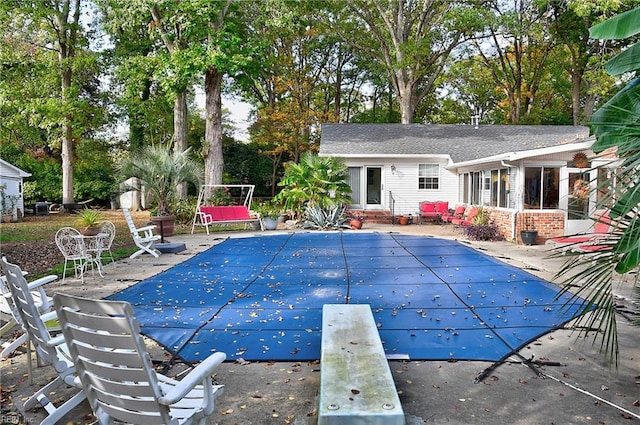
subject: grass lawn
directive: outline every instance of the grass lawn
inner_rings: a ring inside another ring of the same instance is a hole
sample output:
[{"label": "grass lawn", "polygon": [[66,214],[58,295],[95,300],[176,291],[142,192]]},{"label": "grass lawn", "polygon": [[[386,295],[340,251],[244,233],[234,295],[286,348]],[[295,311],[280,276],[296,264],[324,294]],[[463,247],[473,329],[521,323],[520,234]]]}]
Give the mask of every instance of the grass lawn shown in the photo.
[{"label": "grass lawn", "polygon": [[[28,271],[33,278],[52,273],[61,275],[64,259],[55,242],[55,233],[62,227],[68,226],[77,228],[81,226],[77,215],[64,213],[66,214],[51,214],[47,216],[26,215],[20,223],[0,223],[0,254],[7,257],[10,262],[17,264],[24,270]],[[123,214],[121,210],[103,210],[103,219],[113,222],[116,227],[116,236],[113,243],[112,250],[116,260],[127,257],[136,250]],[[149,221],[149,211],[131,213],[135,223],[139,226]],[[190,232],[190,225],[176,225],[174,233],[185,233]]]}]

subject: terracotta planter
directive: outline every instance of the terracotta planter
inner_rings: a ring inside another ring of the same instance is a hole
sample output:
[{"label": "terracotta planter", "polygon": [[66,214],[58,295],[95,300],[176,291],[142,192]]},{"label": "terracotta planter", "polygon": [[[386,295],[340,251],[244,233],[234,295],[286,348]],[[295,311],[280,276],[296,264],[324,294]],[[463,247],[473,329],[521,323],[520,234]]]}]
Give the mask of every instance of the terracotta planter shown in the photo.
[{"label": "terracotta planter", "polygon": [[94,236],[100,233],[101,227],[102,226],[95,225],[93,226],[88,226],[83,228],[82,230],[82,234],[86,236]]},{"label": "terracotta planter", "polygon": [[404,216],[400,216],[396,219],[398,219],[398,223],[401,225],[408,225],[409,221],[409,218]]},{"label": "terracotta planter", "polygon": [[349,225],[350,223],[350,227],[355,230],[360,229],[361,229],[363,224],[362,220],[356,219],[351,219]]},{"label": "terracotta planter", "polygon": [[174,228],[175,220],[175,216],[152,216],[151,221],[156,227],[156,233],[164,237],[172,236]]}]

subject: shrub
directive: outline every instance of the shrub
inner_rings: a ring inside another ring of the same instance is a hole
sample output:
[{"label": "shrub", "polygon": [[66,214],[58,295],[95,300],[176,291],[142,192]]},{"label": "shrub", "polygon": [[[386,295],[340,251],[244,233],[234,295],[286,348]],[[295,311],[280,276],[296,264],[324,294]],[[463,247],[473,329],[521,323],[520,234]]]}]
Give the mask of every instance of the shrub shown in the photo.
[{"label": "shrub", "polygon": [[504,239],[497,226],[494,222],[491,221],[486,224],[475,224],[468,226],[463,229],[464,234],[468,239],[478,241],[498,241]]},{"label": "shrub", "polygon": [[173,214],[176,218],[176,222],[180,224],[192,224],[196,208],[197,199],[191,195],[186,199],[174,200],[171,205],[171,207]]}]

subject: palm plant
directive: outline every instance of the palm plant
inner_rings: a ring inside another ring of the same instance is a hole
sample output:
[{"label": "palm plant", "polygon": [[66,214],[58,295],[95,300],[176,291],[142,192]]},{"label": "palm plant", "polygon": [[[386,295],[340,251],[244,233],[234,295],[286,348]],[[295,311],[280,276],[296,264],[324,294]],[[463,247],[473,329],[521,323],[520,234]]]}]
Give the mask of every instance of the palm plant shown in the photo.
[{"label": "palm plant", "polygon": [[[603,331],[600,348],[610,355],[610,359],[618,364],[619,352],[616,323],[616,310],[613,297],[613,281],[616,275],[622,276],[637,268],[640,263],[640,224],[637,219],[640,203],[640,107],[640,43],[636,43],[606,63],[606,69],[611,75],[633,74],[634,78],[594,114],[590,123],[591,131],[597,139],[591,149],[596,153],[614,149],[620,162],[616,174],[593,189],[610,188],[608,195],[600,201],[599,208],[609,208],[612,224],[612,230],[607,238],[599,243],[601,249],[594,253],[573,255],[568,261],[564,270],[559,275],[565,278],[564,294],[568,292],[570,287],[579,287],[570,303],[580,296],[585,299],[583,313],[593,310],[591,314],[582,315],[579,325],[585,323],[583,335],[594,329]],[[590,36],[601,39],[624,39],[640,33],[640,8],[636,8],[590,28]],[[633,283],[638,297],[638,281],[636,277]],[[636,320],[634,325],[640,325],[640,320]]]},{"label": "palm plant", "polygon": [[315,154],[308,152],[302,155],[299,163],[290,163],[286,165],[284,176],[278,185],[283,187],[280,193],[274,197],[274,201],[282,204],[285,210],[290,212],[293,217],[300,217],[306,208],[317,206],[324,209],[330,209],[351,201],[350,194],[351,190],[345,179],[347,171],[346,165],[341,159],[330,157],[320,157]]},{"label": "palm plant", "polygon": [[171,215],[170,204],[176,192],[177,185],[188,182],[198,185],[204,174],[202,166],[189,156],[190,148],[182,152],[173,152],[168,147],[156,145],[149,145],[134,153],[117,165],[122,180],[125,181],[131,178],[135,178],[134,183],[128,189],[143,191],[150,199],[157,209],[157,215],[162,216]]}]

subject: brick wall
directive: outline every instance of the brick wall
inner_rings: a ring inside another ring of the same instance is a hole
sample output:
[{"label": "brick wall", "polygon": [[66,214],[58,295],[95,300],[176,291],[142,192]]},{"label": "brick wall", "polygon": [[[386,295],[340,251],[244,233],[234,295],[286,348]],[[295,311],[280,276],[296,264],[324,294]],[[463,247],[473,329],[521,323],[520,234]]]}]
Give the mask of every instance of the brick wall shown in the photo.
[{"label": "brick wall", "polygon": [[[531,211],[523,212],[517,212],[513,210],[501,209],[492,209],[490,213],[491,220],[496,224],[505,240],[511,241],[515,241],[519,244],[523,244],[520,235],[520,231],[528,228],[528,230],[536,230],[538,234],[536,241],[537,244],[542,244],[548,239],[564,235],[564,223],[565,217],[562,212]],[[513,224],[514,216],[516,226],[514,235]]]},{"label": "brick wall", "polygon": [[492,209],[490,212],[490,217],[492,221],[496,224],[501,234],[505,240],[510,241],[514,241],[513,228],[512,224],[513,222],[513,218],[516,212],[512,210],[496,209]]},{"label": "brick wall", "polygon": [[522,243],[520,236],[520,230],[534,230],[538,232],[536,244],[544,243],[548,239],[564,235],[564,225],[565,215],[561,212],[528,211],[519,213],[516,215],[516,233],[518,243]]}]

